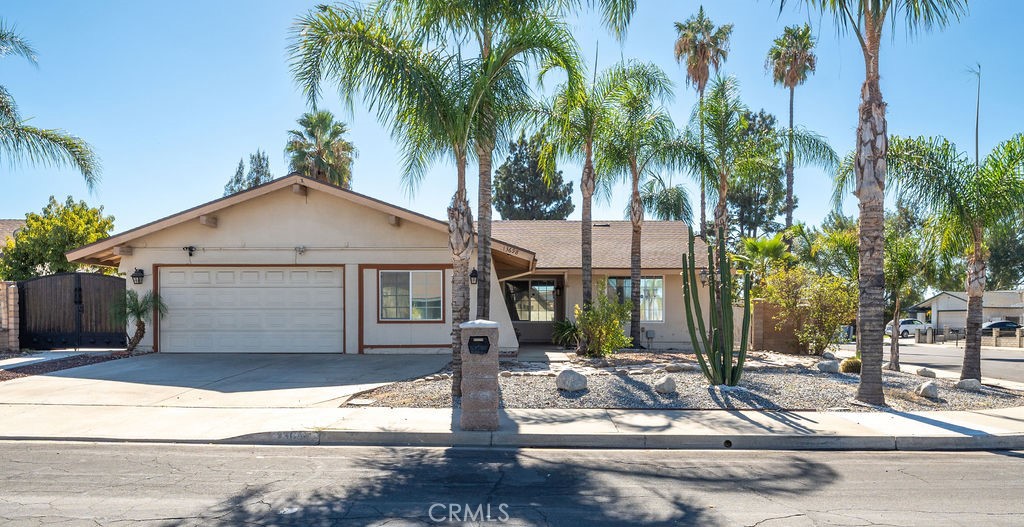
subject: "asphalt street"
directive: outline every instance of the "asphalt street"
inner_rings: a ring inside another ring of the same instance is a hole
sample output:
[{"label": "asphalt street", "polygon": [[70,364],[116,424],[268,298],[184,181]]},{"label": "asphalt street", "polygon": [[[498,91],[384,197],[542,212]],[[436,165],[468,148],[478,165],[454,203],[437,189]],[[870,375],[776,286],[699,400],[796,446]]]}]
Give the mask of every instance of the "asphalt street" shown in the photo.
[{"label": "asphalt street", "polygon": [[[901,363],[906,363],[959,373],[963,363],[963,341],[961,340],[958,346],[954,344],[944,345],[916,345],[912,343],[913,339],[901,339],[900,354]],[[1024,349],[1017,350],[1002,348],[986,348],[982,347],[982,376],[1018,382],[1024,382]],[[885,342],[884,350],[885,360],[889,360],[889,343]]]},{"label": "asphalt street", "polygon": [[2,442],[0,446],[0,523],[7,525],[200,525],[204,526],[277,525],[695,525],[799,526],[804,525],[1021,525],[1024,521],[1024,454],[1011,452],[983,453],[676,451],[493,450],[404,448],[213,446],[153,444]]}]

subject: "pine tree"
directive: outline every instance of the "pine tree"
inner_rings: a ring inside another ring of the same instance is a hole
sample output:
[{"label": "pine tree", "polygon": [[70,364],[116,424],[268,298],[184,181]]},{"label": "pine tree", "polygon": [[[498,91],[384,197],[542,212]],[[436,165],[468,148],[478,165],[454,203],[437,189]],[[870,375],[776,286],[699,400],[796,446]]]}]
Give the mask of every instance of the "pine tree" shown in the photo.
[{"label": "pine tree", "polygon": [[493,203],[503,220],[532,220],[565,219],[573,212],[575,207],[572,201],[573,182],[563,183],[562,171],[555,171],[549,184],[545,184],[542,172],[538,164],[543,141],[538,134],[528,140],[522,134],[518,141],[510,144],[509,158],[496,170]]}]

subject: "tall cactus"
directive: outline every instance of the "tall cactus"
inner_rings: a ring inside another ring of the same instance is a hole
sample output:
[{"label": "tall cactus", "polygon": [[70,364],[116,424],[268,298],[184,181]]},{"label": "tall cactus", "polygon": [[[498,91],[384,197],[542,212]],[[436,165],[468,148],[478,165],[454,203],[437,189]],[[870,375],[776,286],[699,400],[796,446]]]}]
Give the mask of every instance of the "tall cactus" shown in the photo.
[{"label": "tall cactus", "polygon": [[[696,266],[694,250],[695,238],[692,229],[689,229],[688,253],[683,256],[682,268],[684,301],[687,326],[698,362],[705,377],[714,385],[736,386],[741,378],[747,349],[750,319],[750,297],[751,279],[749,273],[743,273],[743,300],[744,306],[740,344],[738,350],[734,350],[734,321],[732,305],[735,296],[732,275],[732,258],[725,253],[725,235],[722,229],[717,232],[717,251],[708,246],[709,326],[705,326],[698,286],[698,270]],[[718,264],[716,277],[716,260]]]}]

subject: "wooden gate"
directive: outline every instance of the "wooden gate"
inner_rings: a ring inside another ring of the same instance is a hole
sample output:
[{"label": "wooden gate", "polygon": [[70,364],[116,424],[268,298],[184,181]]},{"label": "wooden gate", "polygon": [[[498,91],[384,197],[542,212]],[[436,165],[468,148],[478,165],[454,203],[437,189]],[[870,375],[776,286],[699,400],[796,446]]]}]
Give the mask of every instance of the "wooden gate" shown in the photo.
[{"label": "wooden gate", "polygon": [[19,282],[20,340],[21,347],[38,350],[72,348],[124,348],[126,344],[126,328],[114,321],[114,307],[125,296],[125,280],[119,277],[88,273],[62,273]]}]

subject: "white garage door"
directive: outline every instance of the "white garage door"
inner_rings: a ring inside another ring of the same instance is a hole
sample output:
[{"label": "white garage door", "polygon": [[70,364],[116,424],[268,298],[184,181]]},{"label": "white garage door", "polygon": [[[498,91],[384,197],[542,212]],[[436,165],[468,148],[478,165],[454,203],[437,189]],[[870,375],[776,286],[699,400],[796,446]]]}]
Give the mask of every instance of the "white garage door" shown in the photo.
[{"label": "white garage door", "polygon": [[167,307],[167,315],[159,322],[160,352],[318,353],[343,353],[343,268],[315,267],[160,267],[159,284],[160,295]]}]

